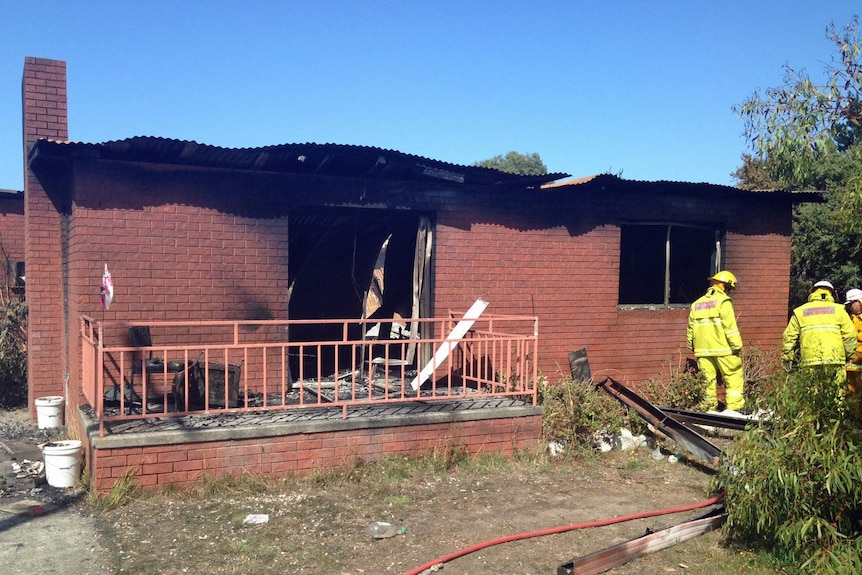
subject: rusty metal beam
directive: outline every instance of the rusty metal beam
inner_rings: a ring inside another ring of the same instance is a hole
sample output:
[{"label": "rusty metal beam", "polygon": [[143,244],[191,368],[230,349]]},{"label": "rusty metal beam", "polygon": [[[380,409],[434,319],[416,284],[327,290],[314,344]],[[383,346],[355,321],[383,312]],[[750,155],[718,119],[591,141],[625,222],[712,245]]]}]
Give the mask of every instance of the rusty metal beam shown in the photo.
[{"label": "rusty metal beam", "polygon": [[602,388],[621,402],[635,410],[643,419],[691,453],[709,464],[717,466],[722,450],[696,432],[681,423],[655,406],[633,391],[611,378],[607,378],[603,381],[598,383],[594,387]]},{"label": "rusty metal beam", "polygon": [[592,575],[601,573],[617,567],[642,556],[661,550],[718,528],[725,522],[727,516],[722,505],[707,514],[672,527],[649,534],[640,537],[570,561],[559,566],[557,570],[557,575]]},{"label": "rusty metal beam", "polygon": [[687,425],[695,425],[734,430],[744,430],[750,423],[759,424],[759,419],[755,417],[750,418],[727,416],[720,413],[716,414],[712,414],[674,408],[661,407],[659,409],[676,420]]}]

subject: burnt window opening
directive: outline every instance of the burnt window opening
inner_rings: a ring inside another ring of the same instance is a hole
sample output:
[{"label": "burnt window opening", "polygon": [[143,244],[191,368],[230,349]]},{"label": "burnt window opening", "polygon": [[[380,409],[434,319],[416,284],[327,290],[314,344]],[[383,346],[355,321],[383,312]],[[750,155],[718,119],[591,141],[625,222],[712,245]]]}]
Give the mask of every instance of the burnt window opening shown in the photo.
[{"label": "burnt window opening", "polygon": [[[374,319],[403,321],[410,329],[418,329],[416,324],[410,325],[410,319],[427,317],[430,304],[429,282],[430,266],[429,258],[431,241],[430,219],[427,215],[408,211],[336,208],[306,208],[292,211],[289,217],[289,258],[288,263],[290,296],[288,314],[291,319],[366,319],[365,328],[372,326]],[[293,341],[341,341],[342,335],[339,327],[324,325],[292,326],[289,338]],[[322,376],[334,371],[335,357],[321,358]],[[351,365],[350,346],[341,346],[345,355],[338,357],[338,366]],[[316,372],[316,358],[304,358],[304,373],[309,374]],[[347,335],[352,339],[362,339],[364,331],[358,324],[355,332]],[[292,373],[297,374],[298,365],[292,365]]]},{"label": "burnt window opening", "polygon": [[14,261],[9,263],[10,264],[13,281],[11,286],[21,288],[25,287],[25,265],[24,261]]},{"label": "burnt window opening", "polygon": [[24,261],[7,259],[7,264],[6,287],[17,292],[22,292],[25,286],[25,266]]},{"label": "burnt window opening", "polygon": [[706,288],[706,279],[717,271],[721,261],[723,234],[717,227],[700,227],[678,224],[630,224],[621,226],[619,296],[619,305],[662,305],[689,304],[700,296]]}]

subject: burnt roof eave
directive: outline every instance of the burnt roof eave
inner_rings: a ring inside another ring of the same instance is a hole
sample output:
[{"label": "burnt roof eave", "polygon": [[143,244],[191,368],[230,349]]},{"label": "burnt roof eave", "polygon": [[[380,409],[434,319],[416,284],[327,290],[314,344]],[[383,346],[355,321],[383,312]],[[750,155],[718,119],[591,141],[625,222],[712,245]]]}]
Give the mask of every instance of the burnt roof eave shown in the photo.
[{"label": "burnt roof eave", "polygon": [[[546,183],[569,176],[563,173],[523,176],[475,166],[463,166],[378,148],[330,144],[290,144],[257,148],[230,149],[203,145],[193,142],[144,137],[96,144],[61,142],[43,139],[36,141],[30,150],[28,160],[32,166],[47,158],[68,160],[83,157],[94,157],[110,161],[165,164],[214,169],[222,169],[302,175],[321,175],[335,177],[439,183],[447,182],[465,185],[488,186],[501,186],[526,189],[539,187]],[[329,162],[328,157],[334,153],[339,161]],[[383,157],[382,169],[374,170],[382,162],[378,159]]]},{"label": "burnt roof eave", "polygon": [[548,193],[568,193],[587,194],[599,192],[613,192],[635,194],[640,193],[646,196],[655,194],[692,196],[698,193],[711,194],[726,197],[758,197],[788,201],[793,204],[823,202],[825,192],[813,190],[748,190],[729,185],[662,180],[627,180],[613,174],[598,174],[569,182],[559,182],[543,186],[542,191]]}]

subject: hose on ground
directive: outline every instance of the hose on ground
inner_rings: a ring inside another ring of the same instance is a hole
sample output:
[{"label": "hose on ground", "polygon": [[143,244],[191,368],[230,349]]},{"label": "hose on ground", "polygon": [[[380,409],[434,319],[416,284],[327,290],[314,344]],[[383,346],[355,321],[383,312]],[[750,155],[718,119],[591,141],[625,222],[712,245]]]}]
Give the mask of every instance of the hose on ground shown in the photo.
[{"label": "hose on ground", "polygon": [[419,575],[424,571],[436,565],[444,563],[474,552],[496,545],[536,537],[561,533],[581,529],[606,526],[633,520],[683,512],[710,506],[716,504],[724,498],[726,492],[722,491],[715,496],[701,502],[689,505],[643,512],[590,522],[579,523],[519,534],[507,536],[487,541],[466,547],[428,562],[404,574],[405,575]]}]

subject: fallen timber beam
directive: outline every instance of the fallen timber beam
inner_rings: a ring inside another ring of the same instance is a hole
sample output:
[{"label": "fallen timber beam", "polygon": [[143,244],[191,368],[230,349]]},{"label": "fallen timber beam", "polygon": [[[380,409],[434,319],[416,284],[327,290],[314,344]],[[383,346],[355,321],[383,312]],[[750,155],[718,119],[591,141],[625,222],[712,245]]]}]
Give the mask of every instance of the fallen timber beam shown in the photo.
[{"label": "fallen timber beam", "polygon": [[721,450],[716,446],[696,432],[681,423],[622,384],[609,377],[594,386],[603,389],[624,404],[632,408],[647,422],[694,455],[711,465],[718,466]]},{"label": "fallen timber beam", "polygon": [[706,514],[694,519],[666,529],[646,534],[640,537],[570,561],[559,566],[557,570],[557,575],[592,575],[604,572],[624,564],[639,557],[661,550],[718,528],[724,523],[727,517],[722,504]]}]

